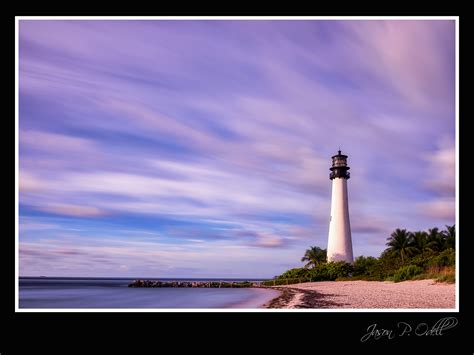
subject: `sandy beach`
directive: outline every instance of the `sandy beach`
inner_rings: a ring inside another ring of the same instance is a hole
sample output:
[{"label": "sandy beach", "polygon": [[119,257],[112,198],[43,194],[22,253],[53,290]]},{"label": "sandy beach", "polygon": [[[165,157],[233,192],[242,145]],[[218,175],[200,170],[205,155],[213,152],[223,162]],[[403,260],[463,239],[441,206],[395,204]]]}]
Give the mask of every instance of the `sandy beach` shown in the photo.
[{"label": "sandy beach", "polygon": [[315,282],[273,287],[272,288],[280,290],[282,294],[265,305],[266,308],[379,308],[387,309],[402,308],[455,308],[455,284],[438,283],[433,280],[416,280],[396,283],[392,282],[362,281],[337,281]]}]

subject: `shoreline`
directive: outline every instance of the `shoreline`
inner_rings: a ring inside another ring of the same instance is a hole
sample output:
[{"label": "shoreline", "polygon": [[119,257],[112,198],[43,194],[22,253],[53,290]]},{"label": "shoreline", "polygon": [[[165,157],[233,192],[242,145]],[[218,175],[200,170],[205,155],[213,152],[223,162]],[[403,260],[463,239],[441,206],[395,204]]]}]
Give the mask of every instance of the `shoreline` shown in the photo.
[{"label": "shoreline", "polygon": [[312,308],[316,309],[323,308],[339,308],[337,303],[330,301],[324,300],[325,295],[319,293],[314,291],[291,287],[272,286],[271,289],[281,291],[280,295],[263,305],[262,308],[273,309],[297,309]]},{"label": "shoreline", "polygon": [[437,309],[442,308],[455,309],[455,284],[440,283],[433,280],[425,280],[407,281],[396,283],[388,281],[359,281],[326,281],[267,287],[282,292],[279,296],[266,303],[263,308],[272,309],[309,309],[337,308],[342,309],[398,309],[412,308]]},{"label": "shoreline", "polygon": [[269,288],[260,287],[256,288],[250,288],[255,296],[245,300],[239,301],[225,308],[233,308],[254,309],[265,309],[267,304],[273,300],[280,297],[282,293],[280,290]]}]

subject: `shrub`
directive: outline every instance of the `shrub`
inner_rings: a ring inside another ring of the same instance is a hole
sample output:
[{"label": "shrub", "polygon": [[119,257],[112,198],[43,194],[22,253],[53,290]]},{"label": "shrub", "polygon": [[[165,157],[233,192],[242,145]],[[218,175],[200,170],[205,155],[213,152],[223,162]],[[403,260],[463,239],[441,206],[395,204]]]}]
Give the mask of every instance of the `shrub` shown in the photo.
[{"label": "shrub", "polygon": [[433,259],[434,255],[433,253],[429,252],[425,252],[414,257],[409,260],[410,265],[413,265],[425,268],[430,261],[431,260]]},{"label": "shrub", "polygon": [[376,266],[378,261],[377,258],[369,256],[369,257],[360,256],[355,259],[355,260],[353,268],[354,269],[353,274],[355,276],[359,276],[364,275],[371,276],[375,274],[376,272]]},{"label": "shrub", "polygon": [[311,281],[327,281],[331,280],[331,279],[328,272],[327,264],[321,264],[311,269],[310,277]]},{"label": "shrub", "polygon": [[278,276],[273,280],[269,280],[262,283],[263,285],[268,286],[299,283],[301,282],[318,281],[332,281],[338,278],[349,277],[353,271],[353,266],[350,264],[342,261],[340,262],[332,262],[317,265],[311,269],[305,268],[294,268],[289,270]]},{"label": "shrub", "polygon": [[422,273],[423,273],[423,269],[422,268],[415,265],[407,265],[409,266],[404,266],[397,270],[393,276],[393,280],[394,282],[398,282],[402,281],[409,280]]},{"label": "shrub", "polygon": [[334,280],[339,277],[347,277],[351,275],[353,271],[353,267],[351,264],[341,261],[339,262],[330,262],[326,264],[326,266],[328,270],[328,274],[331,279]]},{"label": "shrub", "polygon": [[417,278],[424,279],[433,279],[439,282],[443,282],[454,283],[455,281],[455,267],[453,266],[448,266],[442,267],[436,266],[432,266],[427,269],[424,274],[418,275]]},{"label": "shrub", "polygon": [[455,253],[454,249],[446,249],[438,255],[434,257],[430,260],[427,262],[427,266],[430,267],[437,267],[439,268],[447,266],[454,266],[456,258],[455,257]]},{"label": "shrub", "polygon": [[455,275],[453,274],[445,274],[447,275],[442,275],[437,278],[436,281],[438,282],[455,283]]},{"label": "shrub", "polygon": [[384,251],[381,255],[372,269],[372,275],[381,279],[385,279],[393,275],[397,270],[403,266],[401,259],[395,254],[387,251]]},{"label": "shrub", "polygon": [[311,269],[303,268],[295,268],[288,270],[276,278],[279,279],[284,279],[303,278],[309,278],[310,276]]},{"label": "shrub", "polygon": [[351,264],[341,261],[339,262],[331,262],[324,264],[319,265],[312,269],[310,276],[312,281],[332,281],[338,278],[347,277],[351,275],[353,268]]}]

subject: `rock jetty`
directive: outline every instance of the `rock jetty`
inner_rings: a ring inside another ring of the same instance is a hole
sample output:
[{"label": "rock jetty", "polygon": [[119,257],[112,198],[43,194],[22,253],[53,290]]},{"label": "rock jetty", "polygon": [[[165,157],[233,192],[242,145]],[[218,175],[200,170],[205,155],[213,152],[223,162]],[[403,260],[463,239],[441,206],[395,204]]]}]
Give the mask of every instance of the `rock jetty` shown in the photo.
[{"label": "rock jetty", "polygon": [[194,288],[231,288],[260,287],[260,283],[256,282],[243,281],[241,282],[214,281],[167,281],[169,282],[162,281],[140,280],[136,280],[127,286],[130,287],[176,287],[183,288],[187,287]]}]

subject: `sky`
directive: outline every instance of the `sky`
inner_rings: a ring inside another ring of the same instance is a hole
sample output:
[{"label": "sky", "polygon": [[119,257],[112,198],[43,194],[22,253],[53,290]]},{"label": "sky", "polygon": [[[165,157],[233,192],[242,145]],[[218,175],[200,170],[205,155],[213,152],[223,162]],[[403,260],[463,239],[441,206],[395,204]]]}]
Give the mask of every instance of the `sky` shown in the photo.
[{"label": "sky", "polygon": [[277,21],[65,20],[19,20],[19,276],[214,277],[270,278],[292,267],[302,267],[301,257],[309,246],[327,247],[332,185],[328,175],[332,157],[339,148],[347,155],[352,177],[348,180],[349,205],[354,255],[378,256],[385,248],[386,239],[394,229],[423,230],[455,224],[455,23],[449,20],[372,21],[338,20]]}]

